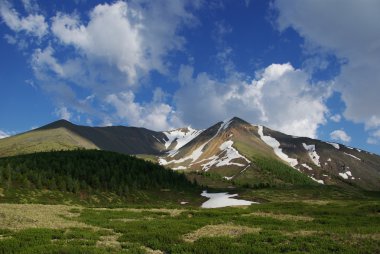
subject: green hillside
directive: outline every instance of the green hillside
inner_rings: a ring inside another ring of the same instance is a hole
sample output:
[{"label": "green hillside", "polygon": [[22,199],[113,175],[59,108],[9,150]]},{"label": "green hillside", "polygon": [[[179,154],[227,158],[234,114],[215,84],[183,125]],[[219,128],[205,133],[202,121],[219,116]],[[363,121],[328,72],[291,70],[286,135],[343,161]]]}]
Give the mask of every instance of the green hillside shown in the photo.
[{"label": "green hillside", "polygon": [[[188,181],[184,175],[165,168],[157,164],[139,159],[133,156],[118,154],[118,153],[94,150],[76,150],[72,151],[46,152],[2,158],[0,160],[0,186],[11,196],[13,190],[19,194],[23,192],[30,193],[25,196],[31,196],[30,191],[35,191],[40,192],[45,190],[48,192],[66,193],[65,196],[78,197],[97,195],[103,193],[111,194],[127,200],[131,197],[143,192],[150,193],[158,193],[162,190],[169,190],[174,193],[183,192],[193,192],[198,190],[195,184]],[[164,197],[168,195],[164,193]]]},{"label": "green hillside", "polygon": [[36,130],[24,133],[4,139],[0,139],[0,157],[12,156],[22,154],[26,154],[30,153],[47,151],[58,150],[71,150],[79,148],[94,149],[99,149],[96,145],[90,141],[76,134],[65,128],[55,128],[57,129],[43,130]]}]

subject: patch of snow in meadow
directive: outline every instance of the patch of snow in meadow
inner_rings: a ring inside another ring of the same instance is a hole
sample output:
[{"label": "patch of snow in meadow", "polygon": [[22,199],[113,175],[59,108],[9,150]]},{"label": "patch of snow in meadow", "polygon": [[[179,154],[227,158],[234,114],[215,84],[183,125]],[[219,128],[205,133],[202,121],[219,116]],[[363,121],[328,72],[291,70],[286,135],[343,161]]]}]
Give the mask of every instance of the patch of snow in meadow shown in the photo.
[{"label": "patch of snow in meadow", "polygon": [[304,143],[302,143],[304,148],[305,148],[305,151],[306,149],[310,158],[313,162],[313,163],[319,167],[320,167],[320,163],[319,159],[320,157],[317,153],[315,147],[315,145],[311,144],[313,145],[307,145]]},{"label": "patch of snow in meadow", "polygon": [[285,161],[293,167],[294,167],[298,164],[298,160],[296,159],[291,158],[283,152],[281,148],[280,147],[280,143],[274,138],[270,136],[265,136],[263,133],[263,126],[258,125],[258,134],[259,134],[261,139],[268,145],[273,148],[275,154],[280,158]]},{"label": "patch of snow in meadow", "polygon": [[206,191],[201,192],[201,196],[209,198],[210,199],[206,201],[200,206],[203,208],[219,208],[231,206],[248,206],[252,204],[258,204],[257,202],[247,201],[248,200],[243,200],[232,198],[238,196],[238,194],[218,193],[209,193]]}]

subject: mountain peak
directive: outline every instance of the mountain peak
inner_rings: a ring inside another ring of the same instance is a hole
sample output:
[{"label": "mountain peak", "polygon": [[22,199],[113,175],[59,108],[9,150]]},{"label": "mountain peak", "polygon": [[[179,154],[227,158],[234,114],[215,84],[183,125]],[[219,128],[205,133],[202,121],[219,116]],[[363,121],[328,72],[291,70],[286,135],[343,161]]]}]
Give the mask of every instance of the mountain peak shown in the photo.
[{"label": "mountain peak", "polygon": [[60,119],[60,120],[55,121],[49,124],[43,126],[37,129],[48,129],[63,128],[61,127],[66,128],[74,126],[74,124],[69,121],[64,119]]},{"label": "mountain peak", "polygon": [[235,116],[229,120],[232,122],[236,122],[244,124],[250,124],[248,122],[238,117]]},{"label": "mountain peak", "polygon": [[252,125],[251,124],[244,120],[240,118],[235,116],[236,117],[232,117],[230,120],[226,120],[221,123],[223,125],[223,129],[226,129],[233,126],[235,127],[240,126]]}]

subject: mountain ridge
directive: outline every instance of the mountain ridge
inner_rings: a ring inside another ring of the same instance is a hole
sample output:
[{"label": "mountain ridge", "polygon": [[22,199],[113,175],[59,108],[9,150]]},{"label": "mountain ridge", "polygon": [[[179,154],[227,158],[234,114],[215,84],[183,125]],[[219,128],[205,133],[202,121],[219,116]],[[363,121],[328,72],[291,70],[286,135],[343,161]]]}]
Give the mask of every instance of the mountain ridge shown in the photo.
[{"label": "mountain ridge", "polygon": [[[380,156],[368,152],[361,149],[349,147],[341,144],[322,141],[305,137],[297,137],[273,130],[264,126],[251,124],[240,118],[235,117],[219,122],[203,130],[196,130],[189,127],[160,132],[138,127],[115,126],[101,127],[93,127],[77,125],[65,120],[58,120],[34,130],[1,140],[0,141],[0,157],[18,154],[52,150],[70,150],[79,148],[112,151],[126,154],[146,156],[173,170],[207,172],[216,173],[232,183],[250,183],[260,181],[265,181],[275,184],[290,184],[286,177],[282,179],[278,178],[280,168],[287,172],[292,172],[297,179],[297,174],[302,174],[319,184],[353,185],[368,189],[380,189]],[[272,166],[263,171],[267,164]]]}]

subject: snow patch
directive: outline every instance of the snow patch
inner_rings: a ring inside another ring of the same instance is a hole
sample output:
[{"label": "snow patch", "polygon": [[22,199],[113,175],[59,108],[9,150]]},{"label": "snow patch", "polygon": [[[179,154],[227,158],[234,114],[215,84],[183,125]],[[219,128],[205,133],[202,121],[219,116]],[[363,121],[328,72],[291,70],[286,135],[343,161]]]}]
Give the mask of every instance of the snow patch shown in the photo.
[{"label": "snow patch", "polygon": [[324,181],[323,180],[319,180],[311,176],[309,176],[311,179],[320,184],[324,184]]},{"label": "snow patch", "polygon": [[348,175],[345,173],[339,173],[340,176],[344,179],[348,179]]},{"label": "snow patch", "polygon": [[351,171],[347,171],[343,173],[339,173],[339,174],[343,179],[347,179],[351,178],[353,181],[355,178],[354,176],[353,178]]},{"label": "snow patch", "polygon": [[331,162],[332,161],[331,158],[327,158],[329,159],[326,161]]},{"label": "snow patch", "polygon": [[161,158],[160,157],[158,161],[160,165],[167,165],[168,163],[165,159]]},{"label": "snow patch", "polygon": [[357,160],[361,161],[361,159],[351,154],[345,152],[343,153]]},{"label": "snow patch", "polygon": [[221,127],[223,130],[227,129],[232,122],[234,120],[231,119],[229,120],[222,121],[224,122],[222,123]]},{"label": "snow patch", "polygon": [[201,196],[209,198],[209,200],[208,200],[201,205],[202,208],[219,208],[231,206],[248,206],[252,204],[257,204],[257,202],[254,202],[245,200],[241,200],[233,198],[234,197],[238,196],[238,194],[218,193],[209,193],[206,191],[201,192]]},{"label": "snow patch", "polygon": [[306,149],[310,158],[313,162],[313,163],[319,167],[320,167],[320,163],[319,159],[320,157],[317,153],[315,149],[315,145],[311,144],[313,145],[307,145],[304,143],[302,143],[304,148],[305,148],[305,151]]},{"label": "snow patch", "polygon": [[[221,151],[217,156],[213,156],[207,159],[203,160],[204,161],[209,161],[206,163],[201,165],[203,170],[207,171],[213,166],[219,167],[224,166],[233,165],[242,167],[247,165],[239,163],[233,162],[232,161],[232,160],[241,158],[241,159],[245,160],[249,165],[251,163],[250,162],[247,158],[243,156],[233,147],[232,148],[233,142],[234,141],[230,140],[229,140],[220,145],[219,148]],[[221,155],[224,154],[223,156]]]},{"label": "snow patch", "polygon": [[[228,127],[228,126],[232,120],[228,121],[230,122],[223,122],[219,128],[216,134],[212,137],[206,142],[193,151],[190,155],[180,159],[176,160],[167,161],[163,159],[161,161],[161,157],[159,160],[159,164],[163,165],[172,164],[172,163],[177,164],[182,163],[188,160],[191,160],[191,166],[203,153],[203,148],[212,140],[216,137],[217,137],[221,130]],[[175,150],[169,151],[169,157],[172,157],[178,153],[178,150],[174,149]],[[196,135],[198,136],[203,130]],[[175,148],[179,147],[178,146],[178,142],[176,146]],[[167,147],[171,146],[169,144]],[[174,140],[170,142],[172,142],[175,140],[173,139]],[[167,143],[169,142],[168,140]]]},{"label": "snow patch", "polygon": [[179,166],[171,169],[176,170],[183,170],[187,169],[187,168],[183,166]]},{"label": "snow patch", "polygon": [[294,167],[298,164],[298,160],[296,159],[291,158],[283,152],[281,148],[280,147],[280,143],[274,138],[270,136],[265,136],[263,133],[263,126],[259,125],[258,128],[258,134],[259,134],[261,139],[268,145],[273,148],[275,154],[280,158],[285,161],[293,167]]},{"label": "snow patch", "polygon": [[333,146],[334,148],[339,149],[340,149],[340,145],[336,143],[329,142],[325,142]]},{"label": "snow patch", "polygon": [[303,164],[301,164],[301,165],[309,170],[314,170],[312,168],[305,163]]},{"label": "snow patch", "polygon": [[233,176],[229,177],[225,176],[223,178],[229,181],[230,180],[235,176]]},{"label": "snow patch", "polygon": [[186,130],[186,131],[182,129],[179,129],[163,132],[166,135],[167,139],[164,144],[166,149],[170,147],[173,142],[176,142],[176,146],[169,153],[173,154],[175,150],[176,151],[188,143],[195,138],[204,131],[202,130],[197,130],[193,129],[189,126]]}]

